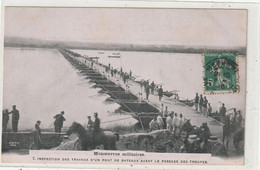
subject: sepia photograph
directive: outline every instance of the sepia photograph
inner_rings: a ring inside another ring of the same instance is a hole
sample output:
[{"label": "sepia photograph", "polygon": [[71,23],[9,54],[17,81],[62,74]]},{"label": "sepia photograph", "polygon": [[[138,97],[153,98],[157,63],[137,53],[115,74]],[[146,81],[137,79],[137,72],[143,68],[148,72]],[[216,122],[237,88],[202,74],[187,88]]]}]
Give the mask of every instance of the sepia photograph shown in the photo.
[{"label": "sepia photograph", "polygon": [[173,165],[244,165],[246,105],[247,55],[247,36],[248,10],[239,9],[124,8],[86,7],[24,7],[6,6],[4,12],[3,84],[2,131],[2,146],[1,159],[2,163],[98,164]]}]

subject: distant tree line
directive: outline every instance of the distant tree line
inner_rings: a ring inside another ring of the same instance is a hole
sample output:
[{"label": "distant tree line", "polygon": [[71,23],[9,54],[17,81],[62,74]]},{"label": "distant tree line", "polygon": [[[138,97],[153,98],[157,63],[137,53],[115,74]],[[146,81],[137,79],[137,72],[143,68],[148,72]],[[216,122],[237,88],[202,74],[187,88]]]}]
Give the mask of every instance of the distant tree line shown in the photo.
[{"label": "distant tree line", "polygon": [[235,52],[241,55],[246,55],[246,47],[225,47],[203,46],[194,46],[172,45],[149,45],[131,44],[127,44],[105,43],[91,43],[77,42],[61,41],[57,41],[43,40],[26,38],[14,37],[5,37],[4,46],[7,47],[20,47],[43,48],[67,48],[74,49],[97,50],[102,50],[125,51],[131,51],[154,52],[158,52],[181,53],[199,53],[199,54],[203,53],[207,51],[230,51]]}]

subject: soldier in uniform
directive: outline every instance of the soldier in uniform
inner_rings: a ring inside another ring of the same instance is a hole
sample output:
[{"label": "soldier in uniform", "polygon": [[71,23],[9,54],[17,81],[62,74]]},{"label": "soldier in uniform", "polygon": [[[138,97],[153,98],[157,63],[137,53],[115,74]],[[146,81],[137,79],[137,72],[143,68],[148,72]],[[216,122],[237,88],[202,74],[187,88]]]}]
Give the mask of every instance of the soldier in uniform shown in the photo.
[{"label": "soldier in uniform", "polygon": [[207,112],[208,100],[207,101],[206,96],[204,96],[203,105],[202,103],[203,109],[203,115],[206,116],[207,116]]},{"label": "soldier in uniform", "polygon": [[185,122],[185,117],[184,119],[183,114],[180,114],[180,120],[179,118],[180,124],[180,125],[181,130]]},{"label": "soldier in uniform", "polygon": [[91,116],[86,117],[88,118],[87,128],[91,133],[93,126],[93,121],[91,120]]},{"label": "soldier in uniform", "polygon": [[96,112],[95,111],[94,116],[95,120],[93,124],[92,136],[94,145],[96,145],[97,141],[96,143],[96,138],[99,134],[101,129],[100,128],[100,119],[98,117],[98,113]]},{"label": "soldier in uniform", "polygon": [[17,132],[18,130],[18,125],[19,119],[20,117],[19,112],[16,108],[16,105],[14,105],[12,106],[13,110],[10,112],[8,113],[11,114],[12,114],[12,126],[13,132]]},{"label": "soldier in uniform", "polygon": [[146,100],[150,99],[149,98],[150,89],[149,82],[148,82],[145,88],[146,96]]},{"label": "soldier in uniform", "polygon": [[8,109],[4,109],[6,110],[3,110],[3,132],[6,132],[7,130],[7,126],[9,119],[9,114]]},{"label": "soldier in uniform", "polygon": [[41,129],[40,127],[41,121],[38,120],[35,125],[35,131],[32,131],[31,134],[30,138],[31,142],[29,149],[32,150],[40,150],[41,146]]},{"label": "soldier in uniform", "polygon": [[200,95],[199,104],[199,109],[200,113],[203,113],[202,107],[203,105],[203,97],[204,96]]},{"label": "soldier in uniform", "polygon": [[201,136],[201,141],[205,142],[204,143],[204,144],[208,142],[208,140],[211,135],[210,129],[209,128],[207,124],[208,123],[202,123],[202,127],[201,125],[200,129],[202,133]]},{"label": "soldier in uniform", "polygon": [[159,100],[160,102],[163,96],[163,90],[161,85],[159,89],[158,90]]},{"label": "soldier in uniform", "polygon": [[151,90],[151,94],[154,94],[155,84],[153,80],[150,86]]},{"label": "soldier in uniform", "polygon": [[40,149],[41,145],[41,128],[40,127],[41,121],[38,120],[35,125],[36,133],[37,131],[37,136],[35,141],[36,149]]},{"label": "soldier in uniform", "polygon": [[54,116],[55,121],[54,124],[55,128],[55,132],[61,132],[61,128],[63,127],[63,122],[66,121],[66,120],[63,115],[64,115],[64,111],[62,111],[61,114],[58,114]]},{"label": "soldier in uniform", "polygon": [[226,110],[225,105],[226,104],[222,103],[222,107],[220,109],[220,119],[222,123],[225,123]]},{"label": "soldier in uniform", "polygon": [[195,110],[198,111],[199,99],[198,93],[196,93],[195,100]]},{"label": "soldier in uniform", "polygon": [[40,127],[41,121],[38,120],[35,125],[35,129],[36,129],[38,135],[41,136],[41,128]]}]

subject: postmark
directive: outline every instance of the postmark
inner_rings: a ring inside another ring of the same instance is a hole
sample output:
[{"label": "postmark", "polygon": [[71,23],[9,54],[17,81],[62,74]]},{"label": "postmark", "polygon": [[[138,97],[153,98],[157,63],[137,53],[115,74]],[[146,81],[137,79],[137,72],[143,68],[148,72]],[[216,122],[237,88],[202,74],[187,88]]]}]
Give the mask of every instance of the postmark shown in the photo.
[{"label": "postmark", "polygon": [[239,71],[238,58],[236,53],[232,52],[204,52],[203,55],[204,87],[204,93],[207,94],[219,94],[234,93],[238,93],[239,91]]}]

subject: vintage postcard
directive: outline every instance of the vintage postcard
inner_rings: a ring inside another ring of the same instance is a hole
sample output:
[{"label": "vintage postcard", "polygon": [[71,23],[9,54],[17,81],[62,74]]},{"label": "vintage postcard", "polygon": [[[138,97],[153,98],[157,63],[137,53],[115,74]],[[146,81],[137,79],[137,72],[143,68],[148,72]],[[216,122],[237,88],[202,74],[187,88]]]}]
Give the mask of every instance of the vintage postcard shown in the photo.
[{"label": "vintage postcard", "polygon": [[230,165],[243,166],[245,162],[245,147],[246,93],[247,35],[248,11],[243,9],[203,9],[153,8],[59,7],[22,7],[6,6],[4,12],[3,88],[1,163],[13,164],[17,163],[44,164],[78,164],[86,166],[95,164],[104,165],[163,165],[167,166],[188,165]]}]

